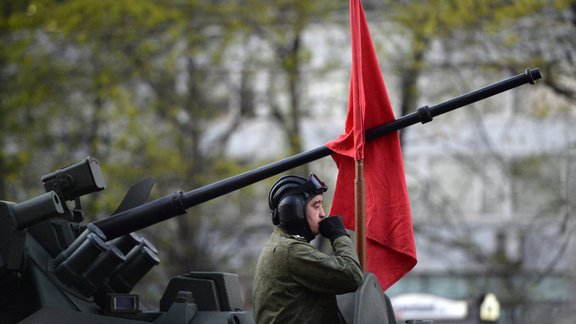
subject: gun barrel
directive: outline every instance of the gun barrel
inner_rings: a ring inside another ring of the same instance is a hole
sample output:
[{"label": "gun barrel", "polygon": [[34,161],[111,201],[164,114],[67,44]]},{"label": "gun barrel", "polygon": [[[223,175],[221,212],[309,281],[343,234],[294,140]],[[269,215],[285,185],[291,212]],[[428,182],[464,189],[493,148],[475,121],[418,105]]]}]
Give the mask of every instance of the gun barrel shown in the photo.
[{"label": "gun barrel", "polygon": [[366,139],[369,140],[418,123],[426,123],[430,121],[435,117],[440,115],[498,94],[512,89],[528,83],[533,84],[542,77],[539,69],[526,69],[524,73],[487,86],[462,95],[431,107],[421,107],[415,112],[401,117],[389,123],[371,129],[366,132]]},{"label": "gun barrel", "polygon": [[[207,201],[224,195],[283,172],[330,155],[332,151],[326,146],[322,146],[243,173],[193,190],[185,193],[177,192],[115,215],[112,217],[93,223],[103,231],[108,239],[113,239],[173,217],[181,215],[186,213],[186,209]],[[421,107],[415,112],[404,116],[389,123],[371,129],[366,132],[366,139],[370,140],[418,123],[427,123],[434,117],[492,96],[528,83],[533,84],[542,77],[539,69],[527,69],[524,73],[457,97],[432,107]]]}]

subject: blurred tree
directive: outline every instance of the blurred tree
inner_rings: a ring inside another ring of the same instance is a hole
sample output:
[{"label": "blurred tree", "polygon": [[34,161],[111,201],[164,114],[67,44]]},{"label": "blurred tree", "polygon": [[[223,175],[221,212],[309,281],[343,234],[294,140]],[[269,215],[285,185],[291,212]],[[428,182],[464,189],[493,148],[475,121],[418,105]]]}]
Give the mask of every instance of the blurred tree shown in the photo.
[{"label": "blurred tree", "polygon": [[[30,153],[30,142],[40,145],[48,143],[41,134],[47,127],[46,118],[48,114],[35,110],[36,107],[44,104],[44,98],[51,87],[50,83],[42,83],[30,76],[30,71],[35,70],[37,74],[46,76],[47,71],[42,64],[31,59],[23,54],[26,49],[26,44],[21,40],[28,35],[13,25],[14,17],[28,15],[28,1],[3,1],[0,5],[1,12],[0,21],[0,116],[0,144],[2,148],[0,152],[0,193],[5,197],[12,197],[12,199],[22,199],[26,198],[17,187],[36,185],[29,179],[25,179],[25,173],[21,165],[33,162],[36,157]],[[38,129],[38,132],[31,132],[30,129]]]},{"label": "blurred tree", "polygon": [[[449,250],[485,270],[488,277],[497,278],[508,321],[515,322],[527,319],[520,309],[541,297],[530,294],[566,260],[567,246],[574,233],[573,221],[574,205],[570,198],[573,193],[574,173],[573,141],[561,141],[562,148],[551,151],[545,148],[518,156],[502,150],[494,137],[494,119],[508,120],[511,127],[525,124],[527,120],[535,120],[536,125],[546,119],[555,120],[558,126],[574,119],[574,63],[575,1],[400,1],[376,7],[386,9],[383,16],[389,18],[407,43],[389,50],[402,52],[396,65],[400,79],[400,104],[403,115],[416,108],[425,93],[431,93],[426,97],[445,99],[476,88],[475,72],[482,71],[504,76],[520,73],[525,67],[540,67],[545,76],[532,96],[512,95],[511,110],[502,109],[504,105],[497,101],[489,101],[483,113],[467,109],[464,121],[456,115],[448,117],[463,128],[466,124],[480,141],[468,144],[475,149],[463,152],[461,147],[449,147],[425,169],[431,172],[443,170],[439,175],[420,174],[420,184],[410,190],[416,216],[420,218],[415,222],[416,237],[426,238],[432,249]],[[495,250],[486,249],[486,242],[478,241],[467,217],[478,213],[489,219],[490,215],[496,215],[499,226]],[[478,211],[465,197],[480,186],[484,202]],[[522,243],[520,255],[506,254],[513,236]],[[425,225],[441,221],[449,231]],[[459,179],[449,176],[457,170],[468,176]],[[447,71],[456,76],[454,80],[445,77]],[[556,238],[552,243],[542,231]],[[534,258],[543,262],[534,268]],[[452,164],[444,159],[451,155]],[[481,289],[489,288],[491,284],[486,283]],[[518,228],[505,221],[517,223]],[[441,78],[443,82],[430,81]]]},{"label": "blurred tree", "polygon": [[[292,155],[303,152],[302,134],[301,125],[303,119],[310,115],[303,103],[306,95],[306,82],[303,76],[313,54],[308,47],[314,44],[306,44],[303,39],[304,33],[315,23],[327,23],[329,18],[334,16],[344,6],[330,1],[312,1],[298,0],[292,1],[276,0],[272,1],[254,2],[255,6],[265,8],[253,17],[248,18],[248,24],[251,28],[251,32],[268,43],[271,48],[272,58],[268,75],[267,100],[271,115],[279,127],[284,131],[288,145],[288,154]],[[307,173],[307,168],[303,165],[304,173]]]},{"label": "blurred tree", "polygon": [[[539,66],[548,77],[543,80],[547,86],[561,96],[574,97],[574,91],[570,90],[569,83],[575,76],[571,70],[566,68],[566,64],[575,61],[570,51],[572,45],[570,31],[573,27],[574,0],[557,0],[505,1],[497,0],[481,1],[477,0],[451,1],[364,1],[366,7],[370,9],[373,15],[378,15],[376,21],[383,21],[388,30],[392,29],[392,41],[383,47],[394,61],[390,64],[399,78],[399,110],[402,116],[416,109],[422,96],[421,84],[422,74],[429,71],[447,71],[445,69],[480,68],[486,71],[496,71],[514,73],[527,66]],[[546,51],[550,46],[542,46],[546,43],[561,47],[559,51]]]},{"label": "blurred tree", "polygon": [[[245,46],[242,42],[255,36],[271,46],[273,54],[265,59],[271,80],[268,103],[279,124],[285,131],[290,154],[302,151],[299,125],[306,114],[302,109],[301,73],[309,54],[301,42],[301,35],[312,22],[322,20],[329,10],[328,2],[282,1],[271,3],[267,1],[119,1],[105,0],[96,2],[84,0],[4,1],[1,25],[2,49],[0,57],[2,82],[2,112],[6,111],[0,138],[3,150],[0,156],[0,171],[6,175],[1,182],[3,199],[20,200],[39,192],[41,187],[37,179],[43,174],[90,155],[100,158],[109,188],[95,199],[88,197],[84,206],[90,219],[106,217],[116,207],[123,192],[130,184],[147,175],[163,175],[152,195],[164,195],[179,185],[192,189],[242,171],[256,161],[238,165],[235,161],[223,159],[223,147],[240,120],[230,123],[227,130],[221,131],[217,141],[207,142],[212,122],[230,114],[230,81],[230,67],[224,60],[229,50]],[[213,268],[206,230],[212,227],[201,223],[218,222],[218,216],[203,220],[200,214],[212,214],[221,208],[218,203],[192,208],[186,217],[176,218],[165,226],[145,231],[166,255],[165,272],[171,274]],[[263,60],[252,54],[240,63],[240,84],[237,88],[240,118],[254,117],[251,70]],[[275,80],[277,75],[283,76],[280,87]],[[14,188],[11,196],[4,188]],[[236,212],[249,213],[245,207]],[[205,147],[209,142],[216,147]],[[229,220],[243,215],[232,215]]]},{"label": "blurred tree", "polygon": [[[101,158],[110,189],[85,207],[100,217],[106,216],[119,202],[118,197],[127,185],[146,175],[162,174],[158,187],[163,194],[178,185],[194,188],[225,176],[221,172],[230,168],[218,167],[221,156],[200,147],[210,121],[225,113],[227,97],[221,86],[228,76],[218,68],[222,53],[229,44],[238,22],[228,17],[235,3],[216,5],[210,1],[74,1],[56,1],[6,2],[2,24],[3,49],[2,66],[3,85],[9,85],[2,102],[2,110],[10,110],[2,122],[14,126],[3,128],[2,147],[15,146],[14,157],[1,155],[0,167],[9,168],[9,163],[20,164],[17,170],[36,170],[32,174],[57,168],[89,154]],[[192,209],[189,216],[174,220],[177,225],[164,232],[149,232],[154,236],[165,237],[158,240],[168,255],[170,272],[184,272],[192,268],[204,269],[212,267],[206,248],[201,250],[197,233],[200,209]],[[25,185],[16,178],[8,178],[10,187],[39,188],[37,181]]]}]

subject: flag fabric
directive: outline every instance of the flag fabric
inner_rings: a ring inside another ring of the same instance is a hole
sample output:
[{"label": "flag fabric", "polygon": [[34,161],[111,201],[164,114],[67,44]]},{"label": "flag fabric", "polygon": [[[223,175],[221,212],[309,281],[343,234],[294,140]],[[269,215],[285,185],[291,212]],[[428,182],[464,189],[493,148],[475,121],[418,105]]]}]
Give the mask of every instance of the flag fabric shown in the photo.
[{"label": "flag fabric", "polygon": [[366,203],[366,271],[375,273],[384,291],[413,268],[416,263],[416,250],[399,138],[397,131],[365,143],[365,130],[391,121],[395,119],[360,0],[350,0],[350,25],[352,49],[352,68],[350,82],[348,109],[345,125],[345,133],[326,144],[334,152],[332,156],[339,169],[330,215],[342,215],[347,228],[355,230],[354,199],[355,160],[364,159]]}]

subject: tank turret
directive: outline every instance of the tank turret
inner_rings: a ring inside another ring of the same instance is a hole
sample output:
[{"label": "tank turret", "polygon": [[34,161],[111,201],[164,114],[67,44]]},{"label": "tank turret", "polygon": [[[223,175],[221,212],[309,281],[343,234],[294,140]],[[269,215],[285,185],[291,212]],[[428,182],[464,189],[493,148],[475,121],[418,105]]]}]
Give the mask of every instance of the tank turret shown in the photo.
[{"label": "tank turret", "polygon": [[[65,321],[95,323],[254,323],[250,313],[242,309],[242,301],[238,275],[229,273],[191,272],[172,279],[168,284],[158,311],[141,310],[139,295],[132,293],[133,288],[152,268],[160,263],[158,251],[151,242],[134,232],[118,235],[111,239],[94,223],[83,224],[84,217],[80,197],[107,188],[97,159],[89,157],[82,161],[51,173],[41,178],[47,192],[22,203],[0,201],[0,323],[61,323]],[[131,187],[116,214],[144,203],[153,183],[149,178]]]}]

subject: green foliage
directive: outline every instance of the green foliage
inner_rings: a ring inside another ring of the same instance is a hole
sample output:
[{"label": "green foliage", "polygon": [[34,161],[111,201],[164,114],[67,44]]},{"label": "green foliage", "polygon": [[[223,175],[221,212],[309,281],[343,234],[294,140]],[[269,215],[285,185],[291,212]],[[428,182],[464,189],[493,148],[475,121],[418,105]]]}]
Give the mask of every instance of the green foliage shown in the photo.
[{"label": "green foliage", "polygon": [[[11,193],[1,189],[2,198],[16,201],[26,199],[41,191],[40,176],[89,155],[97,157],[101,162],[108,186],[106,192],[84,199],[84,206],[90,219],[106,217],[117,207],[124,193],[131,184],[146,176],[161,176],[155,196],[168,194],[175,186],[191,189],[214,180],[205,178],[212,168],[209,160],[221,158],[207,155],[198,146],[209,123],[223,108],[214,104],[219,101],[211,97],[209,89],[224,79],[211,64],[219,62],[221,54],[230,43],[238,22],[230,23],[225,15],[237,6],[231,1],[228,6],[213,6],[209,1],[78,1],[33,1],[19,7],[17,1],[6,3],[19,10],[12,10],[0,20],[2,44],[0,49],[2,85],[0,144],[3,148],[0,158],[1,188],[14,188]],[[225,170],[216,168],[220,178],[226,176]],[[194,236],[193,226],[188,234]]]},{"label": "green foliage", "polygon": [[[190,190],[240,172],[252,166],[224,158],[220,149],[202,148],[201,144],[213,121],[227,114],[230,93],[222,85],[229,82],[224,59],[231,46],[239,46],[248,35],[255,35],[282,48],[302,32],[314,17],[323,14],[328,2],[290,1],[271,2],[265,1],[158,1],[154,0],[100,1],[78,0],[46,1],[6,1],[0,29],[1,112],[0,146],[7,148],[0,155],[0,199],[21,200],[41,192],[40,176],[90,155],[100,159],[108,187],[106,191],[82,200],[89,220],[106,217],[115,209],[129,186],[145,176],[159,177],[153,197],[163,196],[177,188]],[[174,267],[184,271],[184,259],[197,257],[208,265],[205,251],[195,251],[194,240],[202,223],[210,220],[190,216],[178,221],[178,233],[164,248],[169,249]],[[282,68],[293,78],[310,55],[303,47],[282,56]],[[209,204],[195,209],[193,214],[223,208]],[[269,60],[251,56],[244,64]],[[276,62],[272,59],[266,63],[274,69]],[[1,188],[13,188],[10,193]]]}]

